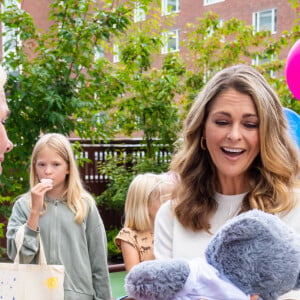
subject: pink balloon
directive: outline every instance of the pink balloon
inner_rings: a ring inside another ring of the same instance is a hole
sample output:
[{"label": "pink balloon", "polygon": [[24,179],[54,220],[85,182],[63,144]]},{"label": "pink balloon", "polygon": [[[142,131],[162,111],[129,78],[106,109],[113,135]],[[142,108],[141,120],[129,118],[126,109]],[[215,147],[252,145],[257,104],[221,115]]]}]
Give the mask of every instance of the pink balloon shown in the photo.
[{"label": "pink balloon", "polygon": [[298,40],[289,51],[287,58],[285,71],[286,79],[288,86],[294,97],[298,100],[300,100],[300,40]]}]

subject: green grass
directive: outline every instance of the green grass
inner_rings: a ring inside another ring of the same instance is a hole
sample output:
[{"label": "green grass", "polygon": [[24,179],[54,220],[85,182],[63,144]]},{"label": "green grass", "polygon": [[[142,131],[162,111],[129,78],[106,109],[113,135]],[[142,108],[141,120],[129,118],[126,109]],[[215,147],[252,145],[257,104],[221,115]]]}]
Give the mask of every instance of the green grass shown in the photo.
[{"label": "green grass", "polygon": [[126,275],[126,271],[121,271],[123,272],[116,272],[110,273],[110,279],[111,283],[112,293],[114,299],[122,296],[126,295],[125,289],[124,286],[124,279]]}]

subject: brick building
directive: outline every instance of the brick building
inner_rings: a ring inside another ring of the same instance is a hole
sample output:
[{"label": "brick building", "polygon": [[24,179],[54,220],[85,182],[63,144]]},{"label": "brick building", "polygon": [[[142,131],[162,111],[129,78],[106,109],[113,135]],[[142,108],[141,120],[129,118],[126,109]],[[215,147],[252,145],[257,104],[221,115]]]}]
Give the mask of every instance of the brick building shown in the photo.
[{"label": "brick building", "polygon": [[[170,51],[181,51],[184,56],[184,48],[181,47],[181,41],[185,39],[186,29],[186,24],[195,22],[197,18],[202,16],[209,11],[213,11],[219,15],[221,21],[225,21],[233,17],[243,20],[248,24],[252,24],[256,30],[266,28],[270,30],[274,36],[280,34],[285,30],[290,30],[297,16],[296,12],[291,6],[289,0],[251,0],[247,1],[233,0],[161,0],[161,6],[160,8],[162,17],[171,14],[175,14],[175,22],[163,33],[166,37],[166,42],[164,47],[162,47],[162,55]],[[19,5],[33,16],[37,26],[46,30],[50,23],[47,17],[48,9],[51,0],[22,0]],[[134,20],[141,23],[145,18],[149,18],[149,15],[145,15],[138,5],[135,11]],[[6,3],[17,3],[17,0],[5,0]],[[112,59],[118,62],[118,56],[114,55]],[[286,56],[288,49],[281,54]],[[127,0],[120,0],[123,2]]]}]

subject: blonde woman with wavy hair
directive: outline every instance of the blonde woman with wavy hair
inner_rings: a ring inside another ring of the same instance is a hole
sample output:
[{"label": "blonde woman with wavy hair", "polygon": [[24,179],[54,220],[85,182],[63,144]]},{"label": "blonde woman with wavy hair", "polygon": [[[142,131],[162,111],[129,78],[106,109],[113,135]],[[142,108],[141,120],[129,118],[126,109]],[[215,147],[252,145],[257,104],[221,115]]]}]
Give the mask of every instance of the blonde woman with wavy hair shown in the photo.
[{"label": "blonde woman with wavy hair", "polygon": [[146,173],[135,176],[129,187],[125,203],[125,217],[124,226],[115,238],[115,242],[117,246],[122,252],[126,270],[127,272],[135,265],[142,261],[154,259],[153,252],[153,242],[154,220],[158,209],[162,203],[166,198],[170,198],[172,191],[173,184],[168,174],[163,174]]},{"label": "blonde woman with wavy hair", "polygon": [[[180,179],[175,187],[175,200],[166,202],[158,211],[155,224],[154,254],[156,258],[177,257],[193,258],[198,256],[203,257],[205,249],[212,237],[227,220],[244,211],[256,208],[273,214],[277,214],[300,234],[300,206],[299,173],[300,169],[299,151],[295,142],[291,139],[286,118],[279,98],[263,76],[253,67],[245,65],[237,65],[225,69],[215,74],[198,95],[189,112],[184,123],[182,144],[172,158],[170,169],[179,175]],[[300,299],[299,293],[288,299]]]},{"label": "blonde woman with wavy hair", "polygon": [[65,279],[64,283],[65,295],[64,299],[69,300],[80,299],[84,300],[105,299],[111,299],[111,293],[107,262],[107,247],[106,234],[103,223],[93,198],[83,187],[71,144],[65,135],[55,133],[49,133],[41,136],[34,147],[32,154],[30,172],[30,191],[18,198],[13,207],[12,213],[8,223],[7,238],[7,251],[10,258],[14,259],[16,255],[16,248],[15,239],[16,233],[20,227],[25,224],[25,233],[23,245],[19,254],[23,263],[36,263],[39,250],[38,236],[40,232],[48,264],[65,265]]}]

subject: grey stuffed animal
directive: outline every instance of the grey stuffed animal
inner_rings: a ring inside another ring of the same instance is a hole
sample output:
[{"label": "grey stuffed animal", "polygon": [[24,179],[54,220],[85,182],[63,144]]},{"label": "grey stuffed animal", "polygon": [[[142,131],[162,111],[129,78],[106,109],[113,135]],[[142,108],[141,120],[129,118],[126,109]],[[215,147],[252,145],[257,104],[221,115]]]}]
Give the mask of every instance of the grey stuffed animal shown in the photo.
[{"label": "grey stuffed animal", "polygon": [[250,210],[228,221],[219,231],[210,242],[205,253],[206,259],[198,259],[189,261],[180,259],[154,260],[141,263],[132,268],[125,278],[125,288],[129,296],[137,300],[190,300],[194,299],[217,300],[249,300],[251,295],[259,295],[259,299],[268,300],[276,300],[280,296],[292,290],[300,288],[300,237],[294,233],[291,229],[276,216],[257,210]]}]

